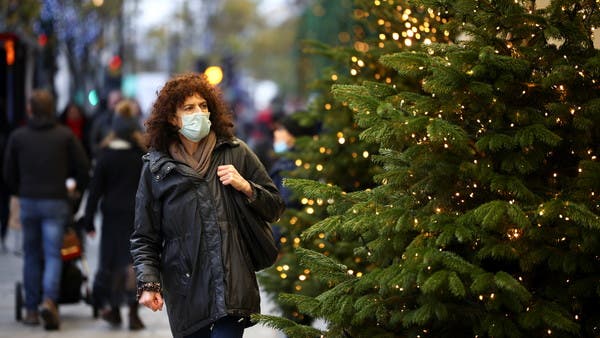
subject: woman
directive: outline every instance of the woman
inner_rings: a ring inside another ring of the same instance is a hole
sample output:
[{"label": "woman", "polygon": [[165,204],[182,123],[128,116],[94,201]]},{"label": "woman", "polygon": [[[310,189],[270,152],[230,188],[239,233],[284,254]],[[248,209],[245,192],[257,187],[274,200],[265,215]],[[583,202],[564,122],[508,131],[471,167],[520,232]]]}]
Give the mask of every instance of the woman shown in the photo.
[{"label": "woman", "polygon": [[142,166],[142,156],[145,151],[143,136],[138,130],[137,119],[134,115],[135,104],[129,100],[122,100],[115,108],[115,116],[112,120],[111,130],[101,144],[89,189],[89,193],[83,220],[88,235],[95,236],[94,219],[98,203],[101,199],[102,225],[98,269],[95,276],[93,289],[94,303],[100,310],[101,318],[114,326],[121,325],[120,305],[126,302],[129,306],[129,330],[143,330],[144,325],[138,315],[138,304],[136,298],[136,285],[132,267],[132,260],[129,248],[129,240],[133,229],[135,210],[135,196]]},{"label": "woman", "polygon": [[250,326],[249,315],[260,311],[260,298],[254,269],[245,243],[239,233],[241,208],[247,208],[266,221],[273,222],[282,214],[284,205],[278,191],[260,161],[244,142],[234,137],[232,119],[217,88],[209,84],[204,75],[190,73],[178,76],[168,81],[160,91],[146,124],[151,150],[145,157],[137,194],[135,229],[131,239],[131,247],[138,284],[139,302],[154,311],[162,309],[164,296],[172,332],[175,337],[242,337],[245,327]]},{"label": "woman", "polygon": [[[59,117],[59,122],[70,129],[83,146],[87,158],[90,159],[89,144],[89,123],[84,110],[82,106],[74,102],[69,102]],[[77,212],[82,199],[83,191],[81,188],[74,185],[72,179],[68,179],[66,183],[68,191],[68,195],[72,208],[73,216],[67,226],[72,227],[75,219],[75,215]]]},{"label": "woman", "polygon": [[89,123],[83,107],[73,102],[69,102],[59,117],[59,121],[70,129],[80,141],[84,147],[86,154],[89,158]]}]

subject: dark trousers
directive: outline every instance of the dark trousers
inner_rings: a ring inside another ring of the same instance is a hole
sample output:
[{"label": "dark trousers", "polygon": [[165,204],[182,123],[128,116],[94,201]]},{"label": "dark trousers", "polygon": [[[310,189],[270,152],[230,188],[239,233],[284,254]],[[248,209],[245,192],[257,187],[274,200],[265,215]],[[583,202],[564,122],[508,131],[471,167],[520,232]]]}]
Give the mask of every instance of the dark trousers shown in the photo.
[{"label": "dark trousers", "polygon": [[185,336],[185,338],[242,338],[245,327],[245,321],[238,317],[228,316],[218,320],[210,325],[204,327],[188,336]]},{"label": "dark trousers", "polygon": [[130,265],[123,267],[110,269],[105,267],[99,267],[94,279],[93,292],[94,304],[99,308],[103,308],[108,305],[112,308],[119,308],[124,302],[130,305],[136,303],[135,294],[135,283],[132,266]]}]

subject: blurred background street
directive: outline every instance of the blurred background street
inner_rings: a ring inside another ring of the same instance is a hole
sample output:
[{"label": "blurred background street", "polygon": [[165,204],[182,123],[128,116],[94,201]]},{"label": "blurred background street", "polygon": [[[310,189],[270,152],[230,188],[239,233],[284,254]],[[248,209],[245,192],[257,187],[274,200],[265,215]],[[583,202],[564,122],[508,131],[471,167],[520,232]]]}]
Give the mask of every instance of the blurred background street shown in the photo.
[{"label": "blurred background street", "polygon": [[[280,314],[260,319],[294,337],[518,337],[600,337],[600,146],[600,0],[550,1],[289,0],[0,0],[0,146],[5,174],[0,183],[0,238],[7,244],[0,261],[0,337],[171,337],[165,313],[140,312],[147,329],[137,332],[111,329],[107,323],[93,318],[91,306],[83,303],[61,306],[62,326],[58,333],[25,326],[15,320],[15,283],[23,278],[18,231],[5,219],[17,213],[8,202],[23,189],[7,186],[27,181],[16,176],[17,155],[32,161],[30,178],[47,178],[57,157],[35,147],[17,149],[12,137],[28,123],[27,100],[41,87],[56,97],[53,114],[80,140],[93,167],[109,135],[118,102],[127,102],[135,131],[145,132],[157,93],[172,76],[191,72],[201,74],[222,93],[234,120],[235,134],[253,150],[286,200],[286,210],[272,226],[279,249],[278,261],[258,275],[264,314]],[[247,329],[245,337],[280,338],[280,333],[260,325]],[[99,235],[87,245],[90,279],[96,270]],[[83,183],[69,191],[74,202],[85,194]],[[94,168],[117,168],[117,160]],[[43,185],[29,184],[32,195]],[[36,138],[21,137],[22,144]],[[119,168],[114,176],[125,177]]]}]

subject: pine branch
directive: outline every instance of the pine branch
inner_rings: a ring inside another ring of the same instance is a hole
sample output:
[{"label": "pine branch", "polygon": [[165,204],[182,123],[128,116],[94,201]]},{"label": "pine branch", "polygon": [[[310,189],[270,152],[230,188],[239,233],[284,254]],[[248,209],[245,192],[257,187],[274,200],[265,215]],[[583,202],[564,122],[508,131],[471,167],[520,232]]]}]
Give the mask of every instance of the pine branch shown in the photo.
[{"label": "pine branch", "polygon": [[264,325],[281,331],[285,334],[290,337],[299,338],[307,338],[322,337],[325,333],[309,326],[301,325],[295,322],[285,318],[274,316],[269,315],[253,314],[251,317],[252,321],[260,323]]},{"label": "pine branch", "polygon": [[285,186],[306,196],[306,197],[315,199],[319,198],[327,200],[328,199],[340,199],[343,193],[342,189],[338,187],[318,182],[312,180],[295,178],[284,179]]},{"label": "pine branch", "polygon": [[297,248],[296,252],[300,260],[300,264],[311,269],[314,275],[319,276],[319,279],[330,282],[338,283],[354,278],[347,273],[348,267],[339,263],[332,259],[320,253],[302,248]]}]

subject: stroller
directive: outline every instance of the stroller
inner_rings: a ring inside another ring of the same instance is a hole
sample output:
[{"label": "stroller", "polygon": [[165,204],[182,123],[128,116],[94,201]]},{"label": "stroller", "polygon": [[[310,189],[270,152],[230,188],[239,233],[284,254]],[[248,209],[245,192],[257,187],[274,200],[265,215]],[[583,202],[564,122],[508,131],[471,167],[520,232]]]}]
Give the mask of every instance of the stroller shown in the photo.
[{"label": "stroller", "polygon": [[[85,257],[81,239],[81,233],[77,231],[74,227],[68,227],[65,233],[61,253],[63,264],[60,287],[60,294],[58,304],[73,304],[78,303],[83,300],[87,304],[92,306],[92,313],[94,318],[98,318],[98,309],[94,304],[91,291],[88,284],[89,268]],[[24,301],[24,292],[22,282],[16,282],[15,289],[15,319],[21,322],[23,313]]]}]

